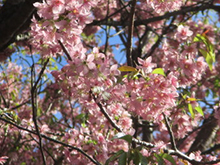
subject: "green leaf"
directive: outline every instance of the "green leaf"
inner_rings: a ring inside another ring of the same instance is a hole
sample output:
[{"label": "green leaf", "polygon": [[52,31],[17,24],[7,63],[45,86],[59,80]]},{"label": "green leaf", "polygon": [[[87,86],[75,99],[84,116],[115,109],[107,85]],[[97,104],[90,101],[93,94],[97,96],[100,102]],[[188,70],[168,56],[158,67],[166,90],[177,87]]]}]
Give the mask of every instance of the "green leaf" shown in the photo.
[{"label": "green leaf", "polygon": [[203,116],[204,116],[204,113],[201,107],[200,106],[196,106],[198,107],[195,107],[195,110]]},{"label": "green leaf", "polygon": [[161,68],[157,68],[153,70],[152,73],[153,74],[159,74],[165,76],[166,76],[163,69]]},{"label": "green leaf", "polygon": [[107,165],[112,161],[116,160],[120,155],[124,153],[124,151],[122,150],[120,150],[117,152],[112,156],[105,162],[105,165]]},{"label": "green leaf", "polygon": [[201,42],[205,44],[206,48],[206,50],[202,49],[199,49],[200,53],[203,55],[206,60],[206,62],[207,62],[210,69],[211,71],[212,69],[212,65],[215,61],[214,45],[213,45],[207,37],[206,35],[197,34],[194,38],[194,40],[192,41],[197,42]]},{"label": "green leaf", "polygon": [[126,165],[127,161],[127,153],[125,151],[124,154],[123,152],[119,158],[119,163],[118,161],[119,165]]},{"label": "green leaf", "polygon": [[203,36],[205,35],[197,34],[194,39],[194,42],[204,42],[202,43],[207,44],[207,37]]},{"label": "green leaf", "polygon": [[135,152],[133,154],[133,162],[135,165],[139,165],[141,162],[142,158],[142,154],[140,154],[139,150],[135,150]]},{"label": "green leaf", "polygon": [[132,141],[132,136],[131,135],[127,135],[121,132],[117,133],[113,138],[114,139],[121,139],[125,140],[129,143],[133,142]]},{"label": "green leaf", "polygon": [[163,153],[162,158],[166,159],[167,160],[173,164],[171,165],[176,165],[174,158],[170,155],[169,154]]},{"label": "green leaf", "polygon": [[208,65],[210,70],[212,70],[212,65],[214,61],[210,54],[205,50],[203,49],[199,49],[200,53],[202,54],[206,61]]},{"label": "green leaf", "polygon": [[158,165],[165,165],[164,162],[163,158],[159,155],[155,153],[154,156],[155,156],[158,163]]},{"label": "green leaf", "polygon": [[118,68],[119,71],[124,72],[130,72],[128,71],[133,72],[139,71],[135,68],[130,66],[122,66]]},{"label": "green leaf", "polygon": [[79,119],[84,119],[85,118],[85,114],[83,113],[81,113],[74,118]]},{"label": "green leaf", "polygon": [[148,165],[148,161],[146,157],[142,156],[141,165]]},{"label": "green leaf", "polygon": [[188,104],[188,108],[192,118],[194,119],[195,115],[193,111],[192,105],[190,104]]},{"label": "green leaf", "polygon": [[54,58],[50,58],[50,61],[54,63],[56,63],[56,60]]}]

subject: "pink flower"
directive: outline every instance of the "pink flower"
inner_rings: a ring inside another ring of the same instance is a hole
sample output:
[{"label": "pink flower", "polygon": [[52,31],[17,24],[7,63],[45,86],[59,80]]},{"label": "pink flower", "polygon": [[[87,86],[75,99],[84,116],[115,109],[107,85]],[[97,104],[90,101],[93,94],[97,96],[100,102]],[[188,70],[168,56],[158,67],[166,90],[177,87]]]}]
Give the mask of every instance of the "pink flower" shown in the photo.
[{"label": "pink flower", "polygon": [[87,57],[86,63],[89,69],[92,70],[92,69],[96,69],[96,66],[94,62],[94,54],[89,54]]},{"label": "pink flower", "polygon": [[202,160],[201,151],[198,151],[194,153],[190,153],[189,157],[195,160],[200,161]]},{"label": "pink flower", "polygon": [[177,40],[182,41],[180,40],[185,40],[189,37],[193,35],[193,33],[191,30],[190,31],[188,26],[183,27],[185,26],[182,25],[178,26],[177,31],[177,32],[176,36]]},{"label": "pink flower", "polygon": [[3,156],[1,157],[0,158],[0,164],[3,165],[5,162],[6,164],[6,162],[8,158],[7,156]]},{"label": "pink flower", "polygon": [[140,68],[144,68],[142,69],[146,72],[144,73],[148,73],[152,72],[152,68],[156,67],[156,64],[155,63],[151,63],[152,59],[151,55],[150,57],[149,57],[145,60],[144,60],[140,58],[138,58],[138,62],[141,66],[142,64],[142,67],[137,67]]},{"label": "pink flower", "polygon": [[49,1],[53,4],[52,10],[53,14],[57,15],[62,14],[65,10],[65,5],[63,4],[65,4],[64,0],[54,0],[54,2]]}]

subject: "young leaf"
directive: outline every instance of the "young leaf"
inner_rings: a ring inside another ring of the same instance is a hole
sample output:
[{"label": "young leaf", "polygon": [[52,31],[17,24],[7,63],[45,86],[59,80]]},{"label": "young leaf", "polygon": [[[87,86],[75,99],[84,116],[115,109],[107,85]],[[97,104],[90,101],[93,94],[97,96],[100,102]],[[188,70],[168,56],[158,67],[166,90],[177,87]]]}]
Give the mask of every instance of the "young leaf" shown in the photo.
[{"label": "young leaf", "polygon": [[106,161],[105,165],[107,165],[112,161],[116,160],[120,155],[124,153],[124,151],[122,150],[120,150],[117,152]]},{"label": "young leaf", "polygon": [[141,165],[148,165],[148,161],[146,157],[142,156]]},{"label": "young leaf", "polygon": [[164,162],[163,158],[159,155],[161,154],[156,154],[155,152],[154,156],[155,156],[158,163],[158,165],[165,165]]},{"label": "young leaf", "polygon": [[142,159],[142,156],[138,150],[135,150],[135,151],[133,155],[133,162],[135,165],[139,165]]},{"label": "young leaf", "polygon": [[193,111],[192,105],[190,104],[188,104],[188,108],[190,113],[193,119],[195,116],[195,115]]},{"label": "young leaf", "polygon": [[125,151],[124,154],[123,152],[119,158],[119,165],[126,165],[127,161],[127,153]]},{"label": "young leaf", "polygon": [[188,101],[197,101],[201,99],[198,99],[189,97],[185,100]]},{"label": "young leaf", "polygon": [[117,133],[113,138],[114,139],[123,139],[127,141],[129,143],[133,142],[132,141],[132,136],[131,135],[127,135],[121,132]]},{"label": "young leaf", "polygon": [[206,35],[197,34],[193,41],[196,42],[201,42],[205,44],[206,48],[206,50],[202,49],[199,49],[200,52],[204,57],[205,58],[208,65],[211,71],[212,69],[212,65],[215,61],[214,45],[213,47],[213,45],[207,37]]},{"label": "young leaf", "polygon": [[196,106],[198,107],[195,107],[195,110],[203,116],[204,116],[204,113],[201,107],[200,106]]},{"label": "young leaf", "polygon": [[119,71],[124,72],[134,72],[139,71],[135,68],[130,66],[122,66],[118,68]]},{"label": "young leaf", "polygon": [[159,74],[165,76],[166,76],[163,69],[161,68],[157,68],[153,70],[152,73],[153,74]]},{"label": "young leaf", "polygon": [[199,49],[200,53],[202,54],[206,61],[208,65],[210,70],[212,70],[212,66],[213,62],[214,62],[212,57],[211,56],[207,51],[203,49]]},{"label": "young leaf", "polygon": [[167,160],[173,164],[171,165],[176,165],[174,158],[170,155],[169,154],[163,153],[162,158],[166,159]]}]

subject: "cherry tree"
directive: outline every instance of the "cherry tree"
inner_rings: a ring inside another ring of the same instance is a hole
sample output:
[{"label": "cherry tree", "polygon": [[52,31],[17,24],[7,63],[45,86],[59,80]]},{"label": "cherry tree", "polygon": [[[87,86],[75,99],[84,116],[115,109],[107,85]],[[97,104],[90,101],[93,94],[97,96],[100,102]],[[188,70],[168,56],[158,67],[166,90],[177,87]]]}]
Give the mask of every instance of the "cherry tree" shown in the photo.
[{"label": "cherry tree", "polygon": [[99,0],[95,1],[85,0],[5,0],[0,10],[0,58],[1,62],[0,87],[0,164],[41,164],[45,165],[76,164],[94,164],[98,165],[118,164],[122,165],[131,164],[173,164],[220,164],[220,107],[219,103],[220,87],[219,28],[218,17],[220,9],[219,0],[116,0]]}]

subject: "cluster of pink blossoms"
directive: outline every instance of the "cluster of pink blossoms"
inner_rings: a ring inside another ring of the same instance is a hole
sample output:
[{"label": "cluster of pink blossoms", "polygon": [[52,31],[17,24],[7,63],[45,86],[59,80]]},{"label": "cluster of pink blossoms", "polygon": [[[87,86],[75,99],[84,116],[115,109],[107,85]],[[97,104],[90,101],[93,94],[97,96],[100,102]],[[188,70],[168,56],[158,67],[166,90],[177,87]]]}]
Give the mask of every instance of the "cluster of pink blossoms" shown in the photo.
[{"label": "cluster of pink blossoms", "polygon": [[145,60],[139,59],[138,58],[140,65],[138,68],[142,70],[144,74],[143,77],[139,78],[138,80],[134,80],[124,79],[126,88],[126,92],[129,94],[127,105],[129,107],[128,110],[133,112],[139,115],[144,118],[144,119],[149,121],[160,122],[163,117],[162,116],[162,112],[166,112],[168,116],[170,112],[169,109],[175,106],[176,105],[175,101],[178,96],[177,90],[178,84],[176,77],[172,74],[167,75],[167,77],[164,76],[159,74],[152,74],[152,69],[157,65],[151,62],[151,57],[150,57]]},{"label": "cluster of pink blossoms", "polygon": [[81,42],[80,35],[82,31],[86,24],[90,23],[92,20],[90,9],[96,5],[97,5],[98,1],[85,1],[77,0],[79,1],[65,0],[50,0],[52,1],[41,3],[35,3],[34,6],[38,8],[38,14],[40,17],[40,21],[35,18],[31,19],[33,23],[31,29],[31,33],[33,37],[32,44],[36,51],[40,51],[42,56],[56,56],[59,54],[61,55],[63,51],[61,47],[60,42],[68,49],[72,48],[70,49],[77,51],[82,47]]},{"label": "cluster of pink blossoms", "polygon": [[[182,138],[197,124],[189,124],[188,121],[192,122],[188,115],[182,115],[183,112],[175,108],[178,95],[177,90],[178,87],[185,87],[194,84],[199,81],[207,66],[204,61],[203,57],[197,57],[196,44],[190,43],[195,35],[190,29],[193,26],[187,26],[179,25],[173,39],[178,42],[173,42],[169,40],[163,45],[160,51],[161,66],[168,75],[153,74],[152,71],[156,66],[150,57],[145,60],[138,59],[139,65],[139,75],[133,77],[132,73],[128,73],[128,77],[121,78],[122,76],[118,69],[118,65],[114,63],[112,54],[104,54],[99,52],[97,48],[94,48],[92,53],[86,54],[87,50],[82,45],[80,35],[86,23],[92,22],[90,10],[98,2],[87,1],[55,0],[47,3],[36,3],[35,5],[39,10],[39,16],[44,19],[39,21],[33,19],[34,23],[32,27],[33,43],[36,49],[40,51],[43,56],[54,56],[63,52],[60,42],[64,45],[72,59],[68,61],[68,65],[64,66],[60,71],[53,71],[52,74],[57,82],[53,85],[58,89],[62,89],[62,94],[66,99],[70,97],[80,105],[80,113],[88,114],[88,118],[85,129],[82,125],[78,128],[73,128],[62,137],[72,145],[81,148],[91,155],[96,155],[97,161],[104,162],[110,156],[109,153],[116,152],[121,149],[128,151],[128,145],[125,141],[119,140],[110,140],[115,134],[116,130],[108,130],[113,127],[104,116],[98,104],[101,104],[103,109],[108,113],[112,121],[119,125],[123,132],[133,135],[131,114],[142,116],[142,119],[156,123],[161,127],[161,134],[155,137],[159,145],[160,139],[164,141],[163,146],[170,141],[169,136],[163,137],[163,132],[167,129],[161,121],[163,118],[162,112],[174,119],[173,124],[179,125],[175,133],[175,137]],[[157,3],[160,1],[148,1],[157,13],[164,12],[168,8],[172,10],[177,10],[182,3],[181,1],[168,1]],[[75,151],[64,150],[64,152],[69,162],[74,161],[79,164],[88,161],[87,159]]]},{"label": "cluster of pink blossoms", "polygon": [[179,8],[183,5],[183,1],[177,0],[147,0],[147,4],[148,4],[154,9],[156,13],[161,14],[165,12],[170,11],[170,12],[176,10],[181,9]]},{"label": "cluster of pink blossoms", "polygon": [[[101,111],[96,102],[103,104],[103,107],[114,121],[122,127],[123,131],[129,134],[133,134],[132,126],[132,122],[129,113],[123,109],[121,104],[112,96],[112,91],[114,90],[120,93],[119,89],[115,88],[117,85],[117,77],[120,73],[117,69],[117,65],[111,65],[113,61],[113,58],[111,54],[107,56],[103,54],[98,52],[98,49],[94,48],[92,53],[87,55],[81,53],[79,57],[78,53],[74,55],[74,60],[68,62],[69,64],[65,66],[59,71],[53,71],[52,74],[56,80],[56,85],[58,89],[62,89],[63,95],[67,98],[71,97],[71,99],[76,100],[79,105],[80,103],[80,113],[88,114],[87,127],[88,131],[92,131],[92,135],[91,133],[90,136],[86,136],[86,131],[84,128],[80,128],[80,131],[73,129],[72,131],[78,134],[71,134],[71,137],[67,132],[65,139],[69,139],[72,145],[82,148],[87,151],[88,150],[91,155],[98,154],[97,157],[99,161],[104,162],[108,157],[110,152],[114,152],[123,149],[127,151],[128,147],[126,142],[122,140],[116,140],[112,141],[108,139],[112,138],[115,134],[115,131],[110,131],[106,128],[112,127],[108,121],[103,115]],[[69,155],[69,159],[77,159],[82,160],[82,158],[76,155],[74,157],[71,152]],[[96,145],[92,143],[85,143],[90,140],[94,140],[99,143]],[[82,135],[80,136],[83,140],[78,139],[80,133]],[[72,140],[77,139],[79,140]]]},{"label": "cluster of pink blossoms", "polygon": [[[207,65],[203,57],[202,56],[198,57],[198,55],[197,57],[198,51],[196,47],[197,45],[198,44],[193,42],[193,38],[197,35],[191,31],[189,26],[187,26],[179,25],[173,39],[165,41],[162,47],[158,52],[161,53],[157,56],[160,56],[161,60],[161,66],[165,69],[166,73],[168,71],[173,73],[178,79],[178,81],[180,85],[180,87],[185,87],[198,82],[205,71],[207,67]],[[192,24],[190,28],[194,28]],[[173,42],[174,39],[177,42]],[[171,36],[173,33],[169,35]]]},{"label": "cluster of pink blossoms", "polygon": [[[93,133],[90,137],[82,136],[84,142],[85,141],[91,139],[100,142],[100,140],[95,137],[104,137],[100,145],[89,144],[89,146],[85,144],[79,144],[79,141],[73,141],[73,144],[86,149],[91,148],[98,153],[105,156],[100,157],[101,162],[107,159],[108,153],[122,149],[127,150],[127,143],[123,141],[119,141],[120,143],[113,147],[117,140],[111,141],[110,138],[114,136],[115,131],[108,131],[109,133],[108,137],[105,135],[107,130],[111,126],[107,119],[105,118],[97,104],[97,103],[101,103],[104,108],[114,122],[118,124],[121,129],[127,134],[133,135],[132,122],[130,113],[139,115],[145,120],[152,121],[158,123],[163,119],[162,112],[169,116],[170,112],[169,109],[175,106],[175,100],[178,95],[176,88],[179,86],[177,80],[171,73],[167,77],[157,74],[152,74],[151,72],[156,65],[151,62],[151,58],[144,60],[139,59],[140,66],[138,68],[142,74],[140,78],[132,78],[126,77],[120,80],[121,75],[116,64],[113,65],[113,58],[110,53],[108,56],[101,53],[95,48],[91,54],[85,55],[80,54],[80,56],[74,55],[75,57],[73,61],[69,61],[69,64],[65,66],[59,71],[53,71],[52,74],[56,80],[56,87],[62,89],[63,94],[68,98],[70,96],[73,100],[77,100],[81,107],[81,113],[85,113],[89,115],[88,122],[88,127]],[[75,135],[68,136],[64,139],[76,139]],[[103,150],[103,142],[105,142],[105,150]]]}]

